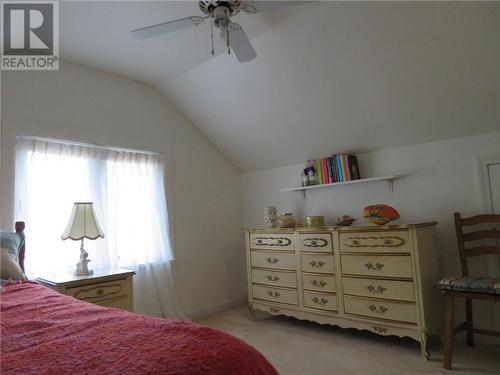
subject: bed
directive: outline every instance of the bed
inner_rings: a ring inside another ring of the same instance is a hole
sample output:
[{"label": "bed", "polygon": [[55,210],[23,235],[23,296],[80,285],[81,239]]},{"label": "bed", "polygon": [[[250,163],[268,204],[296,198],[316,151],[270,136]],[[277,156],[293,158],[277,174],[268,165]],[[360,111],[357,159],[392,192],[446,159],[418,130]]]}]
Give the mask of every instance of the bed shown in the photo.
[{"label": "bed", "polygon": [[188,321],[171,320],[138,315],[121,310],[101,307],[60,294],[32,281],[7,282],[1,295],[1,374],[12,374],[136,374],[233,374],[264,375],[277,373],[270,363],[254,348],[240,340],[220,331]]}]

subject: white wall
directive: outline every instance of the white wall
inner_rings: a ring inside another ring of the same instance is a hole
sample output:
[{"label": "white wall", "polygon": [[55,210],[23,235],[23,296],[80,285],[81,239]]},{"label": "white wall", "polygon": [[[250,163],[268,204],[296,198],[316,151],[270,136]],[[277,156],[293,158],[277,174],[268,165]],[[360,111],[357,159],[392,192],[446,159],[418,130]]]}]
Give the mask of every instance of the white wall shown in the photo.
[{"label": "white wall", "polygon": [[[297,165],[248,173],[243,175],[243,187],[245,214],[245,226],[250,227],[263,226],[263,208],[267,205],[276,205],[279,211],[291,211],[301,215],[324,215],[327,223],[331,224],[336,217],[347,214],[358,218],[362,218],[362,208],[370,204],[386,203],[396,208],[401,216],[400,222],[438,221],[437,231],[440,251],[439,256],[442,275],[455,273],[460,271],[452,216],[453,212],[459,211],[466,215],[472,215],[482,212],[479,172],[476,157],[500,157],[500,131],[472,137],[462,138],[373,152],[359,155],[360,170],[364,178],[392,174],[402,174],[408,176],[395,182],[393,195],[389,194],[386,183],[380,182],[309,191],[304,205],[299,192],[279,192],[280,188],[300,186],[300,172],[304,165]],[[478,271],[484,271],[482,261],[478,259],[473,267]]]},{"label": "white wall", "polygon": [[243,236],[243,212],[240,174],[236,168],[223,156],[156,90],[146,85],[63,61],[60,72],[3,72],[2,77],[1,202],[1,222],[5,227],[13,222],[14,159],[16,134],[57,138],[161,152],[165,153],[167,160],[166,170],[168,203],[172,222],[176,258],[175,273],[181,306],[187,314],[195,315],[221,305],[243,300],[245,295],[245,262]]}]

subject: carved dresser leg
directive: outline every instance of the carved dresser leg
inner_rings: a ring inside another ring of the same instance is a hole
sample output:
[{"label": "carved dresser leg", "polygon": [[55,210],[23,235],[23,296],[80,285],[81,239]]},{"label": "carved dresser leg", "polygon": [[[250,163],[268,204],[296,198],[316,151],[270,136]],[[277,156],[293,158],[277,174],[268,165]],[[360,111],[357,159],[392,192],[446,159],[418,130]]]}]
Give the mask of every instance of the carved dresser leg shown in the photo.
[{"label": "carved dresser leg", "polygon": [[251,319],[255,321],[256,319],[256,313],[255,308],[254,310],[252,304],[249,304],[248,307],[250,312],[251,318]]},{"label": "carved dresser leg", "polygon": [[421,333],[420,336],[421,347],[421,351],[422,355],[425,360],[429,360],[430,358],[430,353],[428,347],[428,334],[424,333]]}]

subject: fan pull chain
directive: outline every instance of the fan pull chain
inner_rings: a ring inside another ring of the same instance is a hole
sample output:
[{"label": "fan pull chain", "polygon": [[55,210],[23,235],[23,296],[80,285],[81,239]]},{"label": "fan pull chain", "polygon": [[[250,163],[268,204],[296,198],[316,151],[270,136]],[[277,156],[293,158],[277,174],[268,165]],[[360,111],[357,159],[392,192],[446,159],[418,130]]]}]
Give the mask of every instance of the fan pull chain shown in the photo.
[{"label": "fan pull chain", "polygon": [[214,52],[214,43],[213,28],[213,24],[214,18],[212,14],[212,18],[210,23],[211,33],[211,44],[212,50],[211,48],[211,53],[212,55],[216,54]]},{"label": "fan pull chain", "polygon": [[230,43],[230,29],[231,23],[230,20],[227,24],[227,34],[226,41],[228,53],[229,56],[231,54]]}]

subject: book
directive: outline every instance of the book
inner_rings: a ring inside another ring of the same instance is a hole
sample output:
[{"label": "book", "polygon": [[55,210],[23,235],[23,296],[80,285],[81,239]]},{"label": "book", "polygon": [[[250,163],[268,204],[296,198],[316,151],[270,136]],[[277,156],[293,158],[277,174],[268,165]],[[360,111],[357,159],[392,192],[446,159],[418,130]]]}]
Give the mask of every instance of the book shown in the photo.
[{"label": "book", "polygon": [[336,182],[335,181],[332,171],[333,173],[332,162],[332,158],[330,157],[328,157],[327,160],[328,173],[330,182],[332,183]]},{"label": "book", "polygon": [[337,156],[336,155],[332,155],[332,172],[334,177],[334,181],[337,182],[339,182],[339,176],[336,167],[336,160]]},{"label": "book", "polygon": [[348,163],[348,155],[342,155],[341,157],[343,170],[345,178],[345,181],[350,181],[351,179]]},{"label": "book", "polygon": [[352,180],[362,179],[361,178],[361,177],[359,169],[358,160],[356,156],[354,155],[348,155],[348,161],[349,169]]},{"label": "book", "polygon": [[341,172],[343,177],[343,181],[347,181],[347,177],[345,169],[344,160],[344,155],[340,155],[339,157],[340,161],[339,161]]},{"label": "book", "polygon": [[335,163],[337,172],[338,174],[338,182],[343,182],[344,180],[343,174],[342,173],[341,164],[341,160],[340,155],[336,155]]},{"label": "book", "polygon": [[320,161],[319,159],[315,161],[315,166],[316,176],[317,184],[323,184],[323,178],[321,169],[320,165]]},{"label": "book", "polygon": [[327,159],[323,158],[321,160],[322,167],[322,171],[324,179],[324,183],[326,184],[330,183],[328,176],[326,160]]}]

